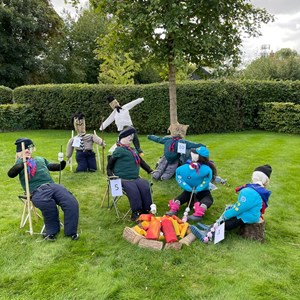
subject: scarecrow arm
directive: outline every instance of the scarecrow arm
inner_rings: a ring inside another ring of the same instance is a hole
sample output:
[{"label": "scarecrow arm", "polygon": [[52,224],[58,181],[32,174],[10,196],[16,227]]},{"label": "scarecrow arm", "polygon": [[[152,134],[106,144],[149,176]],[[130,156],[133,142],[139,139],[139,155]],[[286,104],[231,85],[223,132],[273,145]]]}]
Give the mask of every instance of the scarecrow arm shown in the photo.
[{"label": "scarecrow arm", "polygon": [[24,168],[24,164],[22,163],[17,163],[19,164],[15,164],[8,172],[7,175],[11,178],[13,178],[17,176]]},{"label": "scarecrow arm", "polygon": [[110,176],[114,176],[113,169],[115,163],[117,159],[118,158],[115,158],[111,156],[108,158],[107,171],[107,175]]},{"label": "scarecrow arm", "polygon": [[140,157],[140,165],[142,169],[144,169],[149,175],[152,171],[153,173],[153,171],[149,165]]},{"label": "scarecrow arm", "polygon": [[64,161],[59,162],[61,163],[59,164],[52,163],[48,165],[49,172],[50,171],[60,171],[64,169],[66,165],[66,161],[62,160]]}]

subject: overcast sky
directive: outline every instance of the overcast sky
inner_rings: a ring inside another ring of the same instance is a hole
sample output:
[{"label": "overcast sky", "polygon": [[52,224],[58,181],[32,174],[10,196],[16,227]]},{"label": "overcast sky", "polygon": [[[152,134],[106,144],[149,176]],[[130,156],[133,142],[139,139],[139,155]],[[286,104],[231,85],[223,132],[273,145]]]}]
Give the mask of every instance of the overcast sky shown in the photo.
[{"label": "overcast sky", "polygon": [[[244,59],[246,62],[260,55],[262,45],[269,45],[270,48],[274,53],[282,48],[290,48],[297,51],[300,55],[300,0],[251,0],[252,4],[257,7],[266,8],[268,12],[275,16],[275,21],[266,25],[262,25],[262,36],[258,38],[245,40],[243,49],[244,53]],[[64,5],[64,0],[51,0],[55,9],[59,13],[61,13],[64,7],[71,12],[73,7]],[[82,3],[88,3],[88,0],[81,0]]]}]

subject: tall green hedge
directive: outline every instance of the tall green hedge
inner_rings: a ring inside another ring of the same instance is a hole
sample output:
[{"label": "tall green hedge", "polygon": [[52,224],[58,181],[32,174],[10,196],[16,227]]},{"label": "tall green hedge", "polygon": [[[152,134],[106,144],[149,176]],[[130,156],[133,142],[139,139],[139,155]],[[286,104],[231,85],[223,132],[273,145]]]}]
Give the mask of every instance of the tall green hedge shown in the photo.
[{"label": "tall green hedge", "polygon": [[[103,119],[107,118],[112,111],[106,100],[107,96],[111,94],[115,96],[122,105],[140,97],[144,97],[145,101],[133,108],[130,112],[134,125],[140,133],[166,134],[166,130],[169,126],[169,92],[167,83],[157,84],[125,86],[104,85],[74,84],[27,86],[16,88],[13,92],[13,98],[16,103],[31,105],[37,116],[41,128],[50,129],[73,129],[70,116],[77,111],[85,113],[87,129],[98,129]],[[267,102],[292,102],[300,105],[300,81],[291,82],[257,81],[242,81],[208,80],[179,83],[177,85],[177,97],[178,121],[183,124],[190,124],[188,134],[197,134],[209,132],[231,132],[258,128],[257,118],[261,104]],[[113,123],[106,131],[117,131]]]},{"label": "tall green hedge", "polygon": [[300,134],[300,105],[293,103],[289,102],[285,103],[276,103],[272,102],[270,103],[264,103],[261,108],[258,114],[258,124],[260,128],[265,130],[272,131],[288,133],[295,133]]},{"label": "tall green hedge", "polygon": [[7,104],[3,105],[0,105],[0,122],[1,126],[0,131],[13,131],[25,129],[37,129],[41,128],[39,118],[32,106],[27,104]]},{"label": "tall green hedge", "polygon": [[13,100],[12,94],[13,96],[13,90],[9,88],[4,86],[0,86],[0,104],[12,104],[12,98]]}]

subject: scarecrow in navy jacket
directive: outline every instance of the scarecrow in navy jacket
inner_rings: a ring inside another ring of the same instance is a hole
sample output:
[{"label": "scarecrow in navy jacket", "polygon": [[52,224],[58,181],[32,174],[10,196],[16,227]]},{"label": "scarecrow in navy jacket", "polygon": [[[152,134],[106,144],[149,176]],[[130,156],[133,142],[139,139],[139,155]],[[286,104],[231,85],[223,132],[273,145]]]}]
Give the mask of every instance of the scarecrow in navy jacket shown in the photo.
[{"label": "scarecrow in navy jacket", "polygon": [[16,139],[16,163],[8,172],[8,176],[13,178],[19,175],[20,182],[25,192],[26,192],[24,169],[24,164],[22,160],[22,153],[23,155],[21,144],[23,141],[25,148],[26,165],[27,167],[29,188],[31,196],[31,200],[35,207],[39,208],[43,214],[46,232],[43,236],[45,240],[54,241],[56,236],[60,230],[60,223],[57,205],[60,206],[64,213],[64,234],[76,241],[79,237],[77,231],[79,215],[79,208],[77,200],[75,198],[66,188],[59,184],[55,184],[48,171],[60,171],[64,169],[67,163],[63,160],[58,163],[51,163],[43,157],[32,157],[32,153],[35,149],[32,140],[25,138]]},{"label": "scarecrow in navy jacket", "polygon": [[171,178],[175,173],[176,169],[180,164],[181,162],[185,163],[190,156],[190,149],[199,147],[204,145],[200,143],[196,143],[188,141],[184,139],[188,125],[174,124],[169,127],[169,130],[172,136],[166,136],[162,138],[154,135],[148,135],[148,139],[157,143],[164,144],[164,151],[163,155],[159,160],[157,164],[156,168],[152,175],[154,179],[159,180],[167,180]]},{"label": "scarecrow in navy jacket", "polygon": [[93,144],[95,143],[105,148],[105,143],[98,135],[94,134],[87,134],[86,131],[85,117],[83,113],[79,112],[73,115],[72,120],[74,127],[78,134],[72,138],[68,142],[66,152],[66,156],[68,160],[72,157],[73,149],[77,150],[76,151],[76,160],[78,165],[75,172],[85,172],[87,171],[92,172],[96,172],[97,168],[95,153],[93,150]]}]

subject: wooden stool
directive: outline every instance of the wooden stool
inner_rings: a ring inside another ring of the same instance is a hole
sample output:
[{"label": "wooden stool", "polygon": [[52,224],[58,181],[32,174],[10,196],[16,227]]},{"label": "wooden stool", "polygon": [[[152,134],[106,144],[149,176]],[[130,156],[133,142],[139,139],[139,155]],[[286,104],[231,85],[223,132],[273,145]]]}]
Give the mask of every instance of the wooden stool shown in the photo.
[{"label": "wooden stool", "polygon": [[240,228],[239,233],[243,238],[260,241],[260,242],[264,242],[265,228],[265,221],[263,220],[259,221],[261,222],[250,224],[246,224],[242,227]]}]

